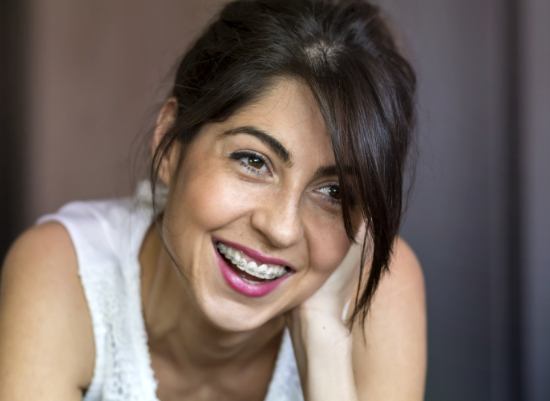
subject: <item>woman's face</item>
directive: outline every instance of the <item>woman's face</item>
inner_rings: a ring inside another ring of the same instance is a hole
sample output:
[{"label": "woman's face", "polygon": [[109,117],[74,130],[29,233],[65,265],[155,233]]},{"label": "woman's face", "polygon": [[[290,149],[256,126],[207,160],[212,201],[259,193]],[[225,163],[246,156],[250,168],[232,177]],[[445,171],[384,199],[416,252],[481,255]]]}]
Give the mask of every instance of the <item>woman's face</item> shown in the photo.
[{"label": "woman's face", "polygon": [[339,265],[350,245],[343,224],[333,152],[323,119],[308,88],[294,80],[281,80],[255,103],[245,107],[224,122],[206,125],[187,148],[181,161],[167,167],[171,190],[164,217],[164,240],[179,268],[188,279],[189,290],[208,319],[223,329],[242,331],[255,328],[298,305],[313,294]]}]

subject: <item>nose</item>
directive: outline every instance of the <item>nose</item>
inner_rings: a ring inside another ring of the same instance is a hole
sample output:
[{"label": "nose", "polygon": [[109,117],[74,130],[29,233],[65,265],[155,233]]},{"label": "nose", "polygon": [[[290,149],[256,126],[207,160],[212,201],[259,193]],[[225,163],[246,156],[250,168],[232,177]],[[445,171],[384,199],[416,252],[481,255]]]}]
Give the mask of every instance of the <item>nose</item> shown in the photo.
[{"label": "nose", "polygon": [[262,233],[273,247],[282,248],[287,248],[298,242],[304,236],[304,230],[300,214],[299,199],[293,199],[293,197],[288,195],[280,194],[280,196],[271,197],[269,200],[263,202],[254,209],[251,218],[251,223],[254,229]]}]

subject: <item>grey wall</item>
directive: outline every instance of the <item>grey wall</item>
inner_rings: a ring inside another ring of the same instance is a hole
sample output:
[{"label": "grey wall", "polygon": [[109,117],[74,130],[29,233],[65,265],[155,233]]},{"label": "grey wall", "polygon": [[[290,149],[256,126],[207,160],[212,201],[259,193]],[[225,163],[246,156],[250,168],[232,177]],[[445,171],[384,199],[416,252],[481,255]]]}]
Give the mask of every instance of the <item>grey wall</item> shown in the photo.
[{"label": "grey wall", "polygon": [[428,291],[430,350],[427,400],[525,400],[540,401],[550,399],[550,346],[548,340],[550,333],[550,258],[547,247],[550,242],[550,161],[547,155],[550,150],[550,44],[550,2],[543,0],[504,1],[492,0],[428,0],[406,1],[387,0],[379,2],[391,8],[393,15],[405,31],[420,77],[420,105],[418,178],[404,230],[424,264]]},{"label": "grey wall", "polygon": [[515,374],[509,347],[513,339],[509,330],[510,321],[505,311],[509,299],[508,284],[510,264],[507,259],[508,237],[505,232],[512,226],[507,222],[509,183],[505,177],[509,130],[505,128],[508,90],[504,83],[509,72],[505,62],[508,56],[504,46],[507,9],[502,2],[486,0],[420,0],[414,1],[386,1],[403,31],[420,77],[417,179],[404,227],[404,234],[418,253],[425,269],[428,297],[430,355],[427,399],[442,401],[477,400],[517,400],[513,382],[508,379]]},{"label": "grey wall", "polygon": [[[550,204],[549,79],[550,64],[547,40],[550,36],[550,1],[540,0],[379,0],[394,22],[404,48],[416,66],[419,76],[419,107],[417,176],[403,231],[423,262],[427,285],[429,321],[429,363],[427,401],[540,401],[550,399],[550,384],[545,375],[550,372],[549,317],[549,241],[550,215],[545,206]],[[27,172],[18,176],[27,194],[19,224],[29,224],[40,214],[55,209],[70,199],[120,195],[129,192],[135,171],[131,160],[142,155],[138,150],[158,104],[165,93],[168,73],[175,58],[221,1],[142,0],[131,2],[57,0],[48,2],[29,0],[28,26],[30,34],[27,105],[29,133],[25,148]]]},{"label": "grey wall", "polygon": [[520,109],[522,117],[521,131],[523,146],[521,150],[523,223],[521,232],[524,252],[522,260],[524,275],[522,291],[524,296],[523,308],[524,326],[523,350],[525,358],[524,378],[526,399],[539,401],[550,400],[550,318],[550,214],[549,210],[550,200],[550,68],[550,2],[546,0],[529,0],[521,3],[521,66],[522,88]]}]

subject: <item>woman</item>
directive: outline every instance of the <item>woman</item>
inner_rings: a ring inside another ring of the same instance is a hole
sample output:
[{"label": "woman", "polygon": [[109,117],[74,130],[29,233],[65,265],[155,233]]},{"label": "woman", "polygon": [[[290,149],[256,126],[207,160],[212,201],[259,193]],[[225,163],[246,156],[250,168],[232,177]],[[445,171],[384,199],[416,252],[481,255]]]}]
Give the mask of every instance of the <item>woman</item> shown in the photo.
[{"label": "woman", "polygon": [[228,4],[181,60],[172,93],[160,110],[152,140],[151,196],[142,188],[134,199],[71,203],[18,238],[4,264],[0,308],[0,400],[277,400],[422,400],[425,369],[425,319],[422,274],[412,251],[397,237],[400,218],[403,170],[414,117],[414,73],[399,53],[377,9],[364,1],[282,0],[237,1]]}]

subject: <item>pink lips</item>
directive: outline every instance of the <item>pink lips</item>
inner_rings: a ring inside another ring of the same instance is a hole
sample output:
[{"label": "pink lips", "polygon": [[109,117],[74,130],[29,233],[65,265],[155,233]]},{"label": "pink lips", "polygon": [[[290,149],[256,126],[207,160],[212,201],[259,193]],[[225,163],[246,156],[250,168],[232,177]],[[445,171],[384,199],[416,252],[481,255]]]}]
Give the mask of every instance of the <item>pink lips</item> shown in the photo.
[{"label": "pink lips", "polygon": [[[245,279],[231,266],[226,261],[216,249],[217,261],[223,277],[230,287],[237,292],[248,297],[260,297],[265,296],[273,291],[285,280],[289,277],[288,273],[277,279],[268,281],[251,282]],[[252,259],[264,264],[275,264],[284,266],[288,266],[287,262],[283,260],[264,256],[257,252],[241,245],[232,243],[225,240],[221,242],[229,246],[242,252]]]},{"label": "pink lips", "polygon": [[259,252],[252,249],[239,244],[224,240],[218,239],[214,239],[215,242],[221,242],[232,248],[236,249],[240,251],[252,259],[258,262],[265,264],[270,264],[275,265],[286,266],[292,269],[292,266],[286,261],[281,259],[269,257],[264,255]]}]

